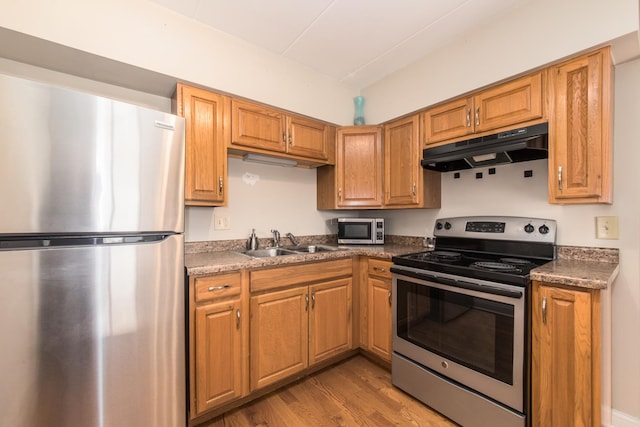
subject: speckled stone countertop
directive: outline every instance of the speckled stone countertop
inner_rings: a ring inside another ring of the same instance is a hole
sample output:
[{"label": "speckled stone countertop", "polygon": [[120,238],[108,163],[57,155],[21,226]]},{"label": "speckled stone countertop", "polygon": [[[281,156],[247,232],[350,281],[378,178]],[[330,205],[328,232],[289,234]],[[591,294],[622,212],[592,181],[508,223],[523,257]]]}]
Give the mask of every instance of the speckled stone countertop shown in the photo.
[{"label": "speckled stone countertop", "polygon": [[590,248],[563,246],[558,248],[558,259],[534,269],[530,273],[531,279],[555,284],[591,289],[606,289],[611,286],[619,271],[619,250],[607,248]]},{"label": "speckled stone countertop", "polygon": [[[230,271],[336,259],[357,256],[375,257],[390,260],[393,256],[425,251],[420,237],[385,236],[386,241],[384,245],[338,246],[335,242],[335,236],[306,236],[299,238],[302,244],[322,244],[335,246],[338,250],[315,253],[305,253],[275,257],[255,258],[240,253],[246,243],[241,240],[231,241],[187,243],[185,247],[185,265],[189,276],[198,276]],[[568,286],[593,289],[605,289],[612,284],[619,271],[619,249],[559,246],[557,259],[531,271],[530,275],[531,279]],[[273,242],[269,239],[261,239],[260,243],[262,248],[269,246]]]},{"label": "speckled stone countertop", "polygon": [[[344,258],[358,255],[388,259],[396,255],[425,251],[421,239],[417,238],[386,238],[388,243],[384,245],[338,246],[334,243],[317,239],[300,239],[303,244],[323,244],[336,246],[337,250],[314,253],[305,253],[273,257],[257,258],[250,257],[241,253],[243,242],[235,242],[226,241],[219,244],[212,242],[187,243],[185,250],[185,265],[189,276],[197,276],[250,268],[257,268],[316,261],[320,261]],[[269,241],[261,242],[262,247],[266,247]]]}]

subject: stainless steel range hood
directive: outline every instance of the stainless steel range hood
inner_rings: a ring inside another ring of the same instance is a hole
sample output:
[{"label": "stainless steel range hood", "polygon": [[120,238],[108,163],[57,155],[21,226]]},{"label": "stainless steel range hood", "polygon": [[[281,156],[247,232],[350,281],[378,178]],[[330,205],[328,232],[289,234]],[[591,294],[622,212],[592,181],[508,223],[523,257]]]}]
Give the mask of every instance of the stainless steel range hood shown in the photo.
[{"label": "stainless steel range hood", "polygon": [[426,169],[444,172],[479,167],[548,158],[548,123],[543,123],[486,136],[425,149],[423,151],[423,159],[420,164]]}]

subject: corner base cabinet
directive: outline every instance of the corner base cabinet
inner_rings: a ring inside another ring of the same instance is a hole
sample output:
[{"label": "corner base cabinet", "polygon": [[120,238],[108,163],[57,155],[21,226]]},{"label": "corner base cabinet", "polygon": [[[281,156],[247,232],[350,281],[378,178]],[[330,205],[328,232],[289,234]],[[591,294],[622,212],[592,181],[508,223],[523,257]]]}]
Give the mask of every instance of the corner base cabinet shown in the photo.
[{"label": "corner base cabinet", "polygon": [[600,290],[567,288],[541,282],[534,282],[532,298],[532,427],[559,426],[567,427],[576,426],[601,427],[601,311]]}]

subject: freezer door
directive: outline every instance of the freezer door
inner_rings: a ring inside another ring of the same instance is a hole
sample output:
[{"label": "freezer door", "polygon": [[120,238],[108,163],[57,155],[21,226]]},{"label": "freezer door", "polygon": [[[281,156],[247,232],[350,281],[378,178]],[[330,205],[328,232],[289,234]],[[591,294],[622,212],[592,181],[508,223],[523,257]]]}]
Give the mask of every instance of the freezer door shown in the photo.
[{"label": "freezer door", "polygon": [[0,210],[0,234],[34,234],[119,233],[156,231],[183,232],[184,118],[82,93],[44,85],[26,80],[0,75],[0,198],[4,207]]},{"label": "freezer door", "polygon": [[121,427],[125,426],[184,427],[186,423],[185,309],[182,235],[173,235],[154,243],[57,248],[0,252],[0,425],[16,427],[46,426]]}]

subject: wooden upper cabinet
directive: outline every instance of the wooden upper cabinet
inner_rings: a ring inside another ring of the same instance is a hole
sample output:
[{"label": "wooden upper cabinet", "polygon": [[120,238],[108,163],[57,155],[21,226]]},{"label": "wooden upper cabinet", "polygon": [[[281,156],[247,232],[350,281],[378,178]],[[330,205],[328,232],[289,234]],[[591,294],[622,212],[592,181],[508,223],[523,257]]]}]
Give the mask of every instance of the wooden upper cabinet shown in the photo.
[{"label": "wooden upper cabinet", "polygon": [[385,125],[384,150],[384,206],[399,208],[422,207],[440,207],[440,191],[441,181],[439,172],[425,171],[421,166],[420,161],[422,157],[422,146],[419,140],[419,130],[420,126],[419,114],[411,116],[391,122]]},{"label": "wooden upper cabinet", "polygon": [[383,202],[382,195],[383,173],[382,129],[377,126],[357,126],[338,129],[336,156],[337,184],[337,207],[381,207]]},{"label": "wooden upper cabinet", "polygon": [[177,88],[177,114],[185,118],[186,123],[185,154],[185,204],[189,206],[222,206],[227,204],[227,160],[226,145],[230,137],[230,114],[229,97],[178,83]]},{"label": "wooden upper cabinet", "polygon": [[607,47],[550,68],[550,90],[552,119],[549,129],[549,203],[612,203],[611,151],[612,71],[610,48]]},{"label": "wooden upper cabinet", "polygon": [[482,132],[542,118],[544,114],[543,70],[534,74],[528,75],[483,91],[474,96],[474,109],[473,120],[475,132]]},{"label": "wooden upper cabinet", "polygon": [[288,146],[287,150],[290,154],[317,159],[322,159],[327,160],[329,151],[328,145],[334,141],[328,141],[328,125],[314,120],[298,116],[289,116],[287,119],[287,127],[288,131],[287,142]]},{"label": "wooden upper cabinet", "polygon": [[232,125],[231,146],[236,145],[257,148],[277,152],[286,152],[286,116],[283,112],[264,106],[250,102],[233,99],[231,103],[232,113]]},{"label": "wooden upper cabinet", "polygon": [[471,134],[474,130],[472,123],[473,98],[469,97],[464,97],[424,111],[424,135],[423,140],[427,144],[443,141]]},{"label": "wooden upper cabinet", "polygon": [[545,115],[544,80],[544,70],[490,88],[465,97],[460,98],[426,110],[423,114],[424,132],[422,139],[426,145],[444,141],[458,139],[478,133],[504,128],[527,122],[544,119]]},{"label": "wooden upper cabinet", "polygon": [[267,154],[283,155],[289,157],[312,159],[323,163],[332,162],[330,146],[335,135],[332,131],[332,126],[322,122],[255,103],[236,99],[231,99],[232,119],[231,147],[246,151],[252,151]]}]

